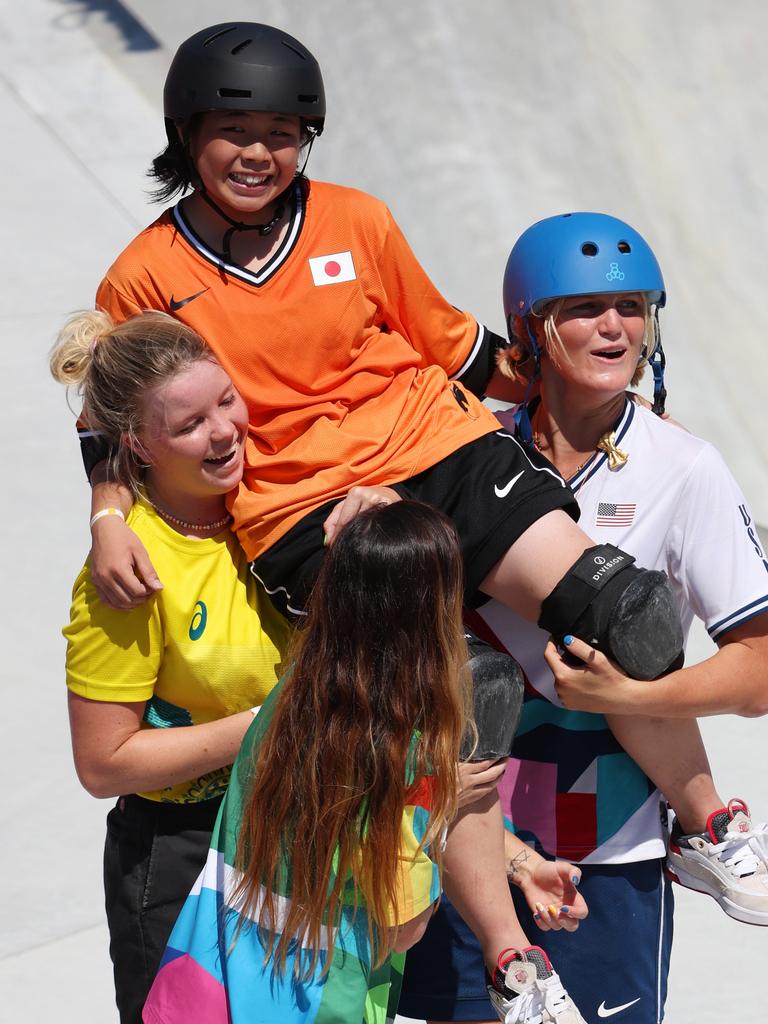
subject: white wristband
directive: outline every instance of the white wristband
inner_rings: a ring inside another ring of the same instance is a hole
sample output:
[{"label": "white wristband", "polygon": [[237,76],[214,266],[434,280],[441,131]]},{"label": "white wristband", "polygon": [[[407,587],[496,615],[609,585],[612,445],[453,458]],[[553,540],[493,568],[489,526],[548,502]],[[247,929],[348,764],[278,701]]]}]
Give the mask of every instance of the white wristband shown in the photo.
[{"label": "white wristband", "polygon": [[108,507],[100,510],[90,519],[90,528],[93,528],[94,524],[103,517],[112,516],[117,516],[125,522],[125,516],[121,509],[113,507]]}]

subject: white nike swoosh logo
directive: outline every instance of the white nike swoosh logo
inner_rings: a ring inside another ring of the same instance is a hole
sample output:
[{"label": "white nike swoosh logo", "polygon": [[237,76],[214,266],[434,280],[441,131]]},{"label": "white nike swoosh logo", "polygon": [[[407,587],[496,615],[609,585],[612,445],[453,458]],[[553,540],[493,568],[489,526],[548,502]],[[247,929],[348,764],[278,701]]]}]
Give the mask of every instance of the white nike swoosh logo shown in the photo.
[{"label": "white nike swoosh logo", "polygon": [[609,1009],[605,1007],[605,1002],[603,1001],[600,1005],[597,1011],[599,1017],[606,1018],[614,1015],[634,1005],[641,1000],[639,996],[638,998],[626,1003]]},{"label": "white nike swoosh logo", "polygon": [[501,488],[497,485],[494,486],[495,493],[498,498],[505,498],[525,471],[523,470],[510,480],[508,484]]}]

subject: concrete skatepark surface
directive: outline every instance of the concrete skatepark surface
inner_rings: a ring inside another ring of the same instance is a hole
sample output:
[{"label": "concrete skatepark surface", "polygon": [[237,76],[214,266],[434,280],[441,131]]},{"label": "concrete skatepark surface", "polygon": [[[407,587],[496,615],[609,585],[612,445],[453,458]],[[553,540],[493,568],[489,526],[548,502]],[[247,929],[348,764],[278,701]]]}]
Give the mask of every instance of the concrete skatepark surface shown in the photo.
[{"label": "concrete skatepark surface", "polygon": [[[386,199],[422,262],[447,296],[501,332],[500,276],[511,242],[534,219],[570,209],[596,209],[622,216],[643,232],[658,253],[668,284],[669,306],[663,316],[670,409],[688,428],[717,443],[748,496],[758,522],[768,525],[768,448],[763,390],[768,376],[768,348],[764,340],[764,289],[768,273],[765,115],[768,87],[761,46],[768,26],[766,7],[754,0],[719,6],[710,0],[522,3],[517,0],[324,3],[187,0],[29,0],[23,5],[0,0],[0,113],[4,130],[2,246],[4,387],[2,445],[11,486],[4,488],[3,688],[2,753],[5,778],[0,947],[0,1024],[15,1021],[100,1024],[115,1020],[102,904],[100,858],[107,801],[94,801],[80,788],[71,765],[63,681],[63,625],[72,581],[88,548],[88,494],[63,393],[47,376],[46,353],[65,315],[92,303],[95,286],[116,253],[156,214],[146,201],[144,170],[163,142],[160,96],[165,69],[176,44],[199,27],[238,16],[280,25],[303,40],[322,62],[328,94],[328,127],[311,155],[311,176],[357,186]],[[727,1012],[744,1024],[764,1022],[759,993],[768,950],[768,930],[737,925],[706,898],[679,891],[667,1022],[714,1024]],[[747,798],[760,820],[768,816],[764,722],[725,717],[702,723],[720,791]],[[713,648],[700,630],[692,640],[689,660],[707,656]]]}]

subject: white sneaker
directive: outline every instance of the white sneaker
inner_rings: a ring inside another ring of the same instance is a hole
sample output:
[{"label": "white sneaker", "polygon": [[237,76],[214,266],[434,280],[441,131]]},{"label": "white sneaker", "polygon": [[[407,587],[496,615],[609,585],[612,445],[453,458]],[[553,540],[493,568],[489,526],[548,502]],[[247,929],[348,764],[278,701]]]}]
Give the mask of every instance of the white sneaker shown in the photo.
[{"label": "white sneaker", "polygon": [[554,971],[546,954],[540,947],[532,946],[520,951],[513,949],[506,950],[500,954],[492,985],[488,987],[490,999],[501,1021],[505,1024],[587,1024],[584,1020]]},{"label": "white sneaker", "polygon": [[768,926],[768,824],[752,824],[747,805],[742,800],[731,800],[727,807],[714,812],[709,816],[706,833],[684,836],[676,821],[671,831],[667,861],[667,868],[672,877],[684,886],[712,896],[729,916],[745,923]]}]

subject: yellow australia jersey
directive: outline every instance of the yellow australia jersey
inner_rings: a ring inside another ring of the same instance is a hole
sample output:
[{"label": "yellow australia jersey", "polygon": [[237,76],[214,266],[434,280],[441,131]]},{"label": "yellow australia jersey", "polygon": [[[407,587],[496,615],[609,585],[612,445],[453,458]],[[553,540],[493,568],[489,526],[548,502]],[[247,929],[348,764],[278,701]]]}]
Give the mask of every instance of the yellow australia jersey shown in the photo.
[{"label": "yellow australia jersey", "polygon": [[[165,588],[140,607],[127,612],[112,610],[97,598],[87,562],[75,581],[70,622],[63,631],[67,641],[66,671],[67,687],[80,696],[96,701],[146,702],[143,728],[179,727],[210,722],[262,703],[280,676],[282,655],[291,630],[287,622],[279,615],[248,569],[246,556],[229,528],[212,538],[189,539],[172,530],[143,499],[135,503],[127,521],[145,546]],[[230,770],[228,766],[159,791],[140,793],[143,797],[160,801],[195,802],[217,796],[226,789]]]}]

